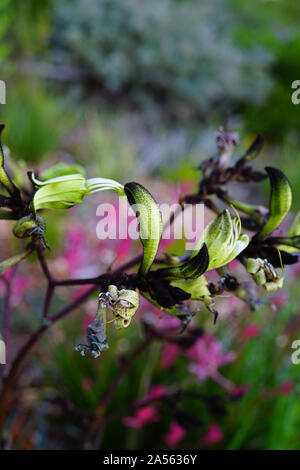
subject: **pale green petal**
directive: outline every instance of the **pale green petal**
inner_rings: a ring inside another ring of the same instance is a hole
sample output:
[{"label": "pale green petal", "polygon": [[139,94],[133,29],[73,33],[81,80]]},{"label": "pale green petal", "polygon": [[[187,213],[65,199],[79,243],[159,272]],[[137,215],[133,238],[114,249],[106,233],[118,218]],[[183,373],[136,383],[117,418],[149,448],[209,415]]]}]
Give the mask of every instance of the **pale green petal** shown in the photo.
[{"label": "pale green petal", "polygon": [[231,252],[225,260],[223,260],[224,265],[227,264],[236,258],[241,252],[245,250],[249,243],[249,238],[247,234],[242,234],[236,243],[235,246]]},{"label": "pale green petal", "polygon": [[209,263],[208,270],[216,269],[227,264],[246,248],[249,242],[248,235],[240,235],[241,225],[239,217],[232,217],[226,208],[222,213],[213,220],[205,229],[198,241],[192,256],[195,256],[201,243],[205,242],[207,246],[209,257]]}]

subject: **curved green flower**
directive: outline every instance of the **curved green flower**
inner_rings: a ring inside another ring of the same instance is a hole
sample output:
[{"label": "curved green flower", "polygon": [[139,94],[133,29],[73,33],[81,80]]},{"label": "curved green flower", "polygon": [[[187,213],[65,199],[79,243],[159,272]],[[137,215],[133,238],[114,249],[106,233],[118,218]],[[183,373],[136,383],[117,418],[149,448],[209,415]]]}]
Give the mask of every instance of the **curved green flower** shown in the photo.
[{"label": "curved green flower", "polygon": [[206,244],[209,257],[209,262],[207,270],[217,269],[227,264],[234,259],[246,248],[249,243],[249,237],[245,234],[241,234],[241,222],[239,217],[232,217],[227,209],[226,209],[211,222],[207,226],[197,242],[192,257],[196,256],[199,251],[199,247],[204,243]]},{"label": "curved green flower", "polygon": [[34,210],[47,209],[67,209],[81,202],[85,196],[102,190],[113,189],[120,195],[124,195],[123,186],[119,183],[113,180],[104,178],[97,178],[87,179],[81,174],[64,175],[44,181],[37,180],[32,172],[29,176],[34,185],[37,189],[33,199],[33,204]]},{"label": "curved green flower", "polygon": [[139,272],[144,275],[148,272],[151,267],[156,256],[162,234],[162,220],[160,211],[158,205],[149,191],[137,182],[130,182],[123,187],[129,203],[135,211],[136,217],[138,218],[140,239],[144,249],[142,262],[140,266]]}]

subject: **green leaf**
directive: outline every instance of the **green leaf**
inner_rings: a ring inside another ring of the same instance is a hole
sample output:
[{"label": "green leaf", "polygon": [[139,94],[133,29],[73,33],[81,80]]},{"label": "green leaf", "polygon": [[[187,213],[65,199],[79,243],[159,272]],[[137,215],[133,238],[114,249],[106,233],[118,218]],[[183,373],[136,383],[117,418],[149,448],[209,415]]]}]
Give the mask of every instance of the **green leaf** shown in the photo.
[{"label": "green leaf", "polygon": [[144,250],[142,262],[140,266],[139,272],[144,275],[149,271],[156,256],[162,233],[162,220],[160,211],[156,202],[148,190],[138,183],[134,182],[125,184],[124,189],[126,195],[129,203],[134,210],[139,223],[139,233],[141,242]]},{"label": "green leaf", "polygon": [[260,240],[271,233],[278,227],[285,217],[289,211],[291,206],[292,200],[292,192],[291,187],[288,180],[284,174],[279,170],[275,168],[269,167],[265,168],[269,176],[271,189],[269,207],[269,217],[267,221],[260,231],[257,236]]}]

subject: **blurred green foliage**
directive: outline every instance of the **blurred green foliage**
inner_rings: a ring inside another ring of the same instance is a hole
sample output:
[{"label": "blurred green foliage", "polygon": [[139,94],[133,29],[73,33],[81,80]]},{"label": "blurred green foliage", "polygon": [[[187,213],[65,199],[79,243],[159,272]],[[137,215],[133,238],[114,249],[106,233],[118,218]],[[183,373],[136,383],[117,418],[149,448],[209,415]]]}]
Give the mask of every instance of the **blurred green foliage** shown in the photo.
[{"label": "blurred green foliage", "polygon": [[10,31],[10,40],[14,47],[13,51],[15,57],[24,59],[38,53],[45,52],[48,42],[51,26],[50,20],[51,16],[51,8],[53,4],[53,0],[28,0],[25,2],[21,2],[17,0],[10,0],[9,3],[10,10],[13,14],[13,20]]},{"label": "blurred green foliage", "polygon": [[[17,125],[18,110],[24,108],[19,127],[10,131],[9,142],[25,160],[37,161],[59,147],[59,141],[68,126],[65,122],[69,114],[78,114],[79,105],[86,108],[87,119],[82,112],[80,128],[90,122],[92,127],[87,132],[87,149],[92,152],[91,158],[99,163],[99,155],[109,152],[117,154],[123,148],[120,174],[125,167],[123,159],[130,159],[130,152],[139,153],[143,163],[137,167],[140,172],[154,172],[198,152],[206,138],[206,131],[222,123],[237,128],[245,134],[260,132],[272,142],[285,139],[290,133],[297,133],[300,123],[299,107],[291,103],[291,83],[300,77],[300,39],[298,25],[300,14],[300,4],[291,0],[276,2],[232,0],[212,0],[208,2],[164,0],[141,2],[137,0],[105,0],[98,2],[91,0],[31,0],[24,2],[2,0],[0,7],[2,21],[0,31],[1,44],[0,55],[5,61],[3,79],[9,71],[7,87],[10,111],[1,109],[1,118],[5,121],[7,112],[10,127]],[[70,66],[85,72],[87,79],[64,82],[48,78],[46,71],[38,72],[34,65],[53,64],[57,66]],[[113,113],[118,121],[121,109],[129,114],[121,132],[110,131]],[[131,111],[137,112],[138,125],[130,132]],[[47,81],[47,88],[40,90],[35,77],[41,72],[42,82]],[[28,117],[29,138],[23,136],[25,110]],[[115,157],[100,165],[100,172],[105,166],[108,174]],[[27,82],[23,90],[14,82]],[[97,117],[89,116],[90,106]],[[103,103],[110,108],[109,114],[104,110]],[[50,135],[42,129],[49,125]],[[27,75],[21,70],[25,62]],[[33,139],[33,126],[37,130]],[[128,134],[126,139],[122,135],[123,131]]]},{"label": "blurred green foliage", "polygon": [[0,15],[1,19],[0,30],[0,39],[1,43],[0,48],[0,64],[2,68],[4,63],[7,59],[12,49],[11,44],[7,40],[7,36],[13,22],[13,12],[10,6],[9,0],[0,0]]},{"label": "blurred green foliage", "polygon": [[123,181],[125,177],[130,177],[137,152],[133,143],[131,143],[124,131],[118,126],[113,117],[108,114],[100,114],[93,108],[88,110],[84,110],[80,118],[80,126],[74,140],[70,139],[66,144],[67,150],[72,154],[76,161],[82,163],[87,169],[88,174],[119,179]]},{"label": "blurred green foliage", "polygon": [[30,163],[39,161],[47,154],[56,149],[65,130],[67,125],[67,120],[65,115],[63,115],[59,104],[56,99],[47,92],[38,84],[22,82],[13,86],[8,89],[9,96],[7,99],[7,105],[0,107],[1,122],[5,122],[6,130],[4,134],[4,142],[10,149],[15,158],[23,159]]},{"label": "blurred green foliage", "polygon": [[105,0],[98,2],[91,0],[64,0],[57,2],[54,12],[54,22],[53,37],[55,58],[65,64],[80,66],[97,79],[106,92],[112,95],[123,95],[144,107],[150,102],[159,103],[163,110],[167,110],[179,117],[193,113],[203,115],[216,106],[224,111],[231,102],[260,103],[266,96],[271,80],[267,72],[273,56],[257,44],[246,51],[233,43],[231,33],[237,20],[228,0],[211,0],[207,2],[174,2],[174,0],[153,0],[149,2],[141,2],[137,0]]},{"label": "blurred green foliage", "polygon": [[243,113],[245,117],[247,128],[252,132],[260,132],[270,139],[281,140],[291,131],[298,131],[300,124],[300,113],[299,106],[293,104],[291,100],[292,90],[291,86],[293,81],[300,78],[300,35],[299,31],[300,3],[290,0],[274,2],[260,1],[246,2],[239,0],[231,0],[239,19],[233,30],[235,42],[244,47],[246,51],[258,45],[271,54],[273,58],[272,63],[268,70],[268,74],[273,80],[268,94],[261,104],[253,103],[243,107]]}]

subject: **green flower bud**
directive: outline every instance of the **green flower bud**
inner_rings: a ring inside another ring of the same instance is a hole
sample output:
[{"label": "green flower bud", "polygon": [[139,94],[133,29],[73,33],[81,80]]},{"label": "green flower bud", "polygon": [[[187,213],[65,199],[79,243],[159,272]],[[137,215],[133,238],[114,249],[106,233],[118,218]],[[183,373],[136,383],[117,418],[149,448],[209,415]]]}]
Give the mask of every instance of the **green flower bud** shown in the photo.
[{"label": "green flower bud", "polygon": [[260,286],[261,286],[265,285],[267,281],[265,273],[263,269],[259,269],[256,273],[253,274],[253,278],[256,284]]},{"label": "green flower bud", "polygon": [[265,167],[269,177],[271,188],[270,200],[269,205],[269,217],[266,223],[258,234],[258,238],[261,239],[265,237],[274,231],[278,227],[285,217],[289,211],[291,206],[292,200],[292,192],[291,187],[285,175],[279,170],[275,168],[269,167]]},{"label": "green flower bud", "polygon": [[142,262],[140,268],[140,274],[144,275],[149,271],[156,256],[162,233],[162,223],[161,214],[156,202],[148,190],[138,183],[130,182],[123,187],[129,203],[135,211],[139,224],[139,233],[141,242],[144,250]]},{"label": "green flower bud", "polygon": [[282,277],[275,282],[267,282],[265,286],[264,286],[267,292],[273,292],[277,290],[278,288],[282,288],[283,287],[283,283],[284,281]]},{"label": "green flower bud", "polygon": [[1,160],[0,163],[0,182],[7,190],[10,194],[14,194],[14,187],[11,181],[4,168],[5,167],[1,164]]},{"label": "green flower bud", "polygon": [[261,259],[248,258],[246,261],[246,269],[248,273],[253,274],[257,273],[258,271],[261,267]]},{"label": "green flower bud", "polygon": [[42,236],[44,235],[46,225],[44,220],[42,217],[36,216],[36,218],[31,214],[23,217],[17,221],[13,228],[13,234],[18,238],[26,238],[31,236],[35,234]]}]

